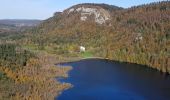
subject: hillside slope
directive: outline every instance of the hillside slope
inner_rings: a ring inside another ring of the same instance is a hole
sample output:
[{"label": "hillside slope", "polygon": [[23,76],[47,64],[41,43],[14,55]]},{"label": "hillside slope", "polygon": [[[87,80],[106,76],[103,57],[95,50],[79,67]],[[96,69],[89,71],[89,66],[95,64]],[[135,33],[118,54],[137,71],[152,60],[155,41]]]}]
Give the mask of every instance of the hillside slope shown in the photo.
[{"label": "hillside slope", "polygon": [[162,2],[153,3],[145,5],[142,5],[125,9],[119,7],[103,4],[82,4],[73,6],[69,8],[62,12],[58,12],[54,14],[54,16],[46,20],[41,24],[37,27],[27,32],[26,37],[27,39],[22,40],[27,44],[35,44],[41,48],[39,49],[48,49],[53,53],[69,55],[76,55],[78,47],[82,45],[86,47],[88,52],[90,52],[95,56],[97,56],[125,62],[129,62],[134,63],[145,65],[155,68],[164,72],[170,72],[170,1],[164,1]]}]

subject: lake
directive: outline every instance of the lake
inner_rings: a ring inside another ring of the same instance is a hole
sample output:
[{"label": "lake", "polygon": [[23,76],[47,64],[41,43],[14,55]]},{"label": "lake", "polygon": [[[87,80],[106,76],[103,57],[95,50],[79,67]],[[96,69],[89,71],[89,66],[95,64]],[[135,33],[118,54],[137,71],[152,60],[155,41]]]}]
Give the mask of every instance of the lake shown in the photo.
[{"label": "lake", "polygon": [[153,69],[145,66],[135,64],[125,63],[121,63],[107,60],[95,59],[88,59],[79,61],[75,62],[71,62],[62,64],[59,64],[63,67],[68,65],[73,67],[73,68],[69,73],[69,77],[65,79],[60,79],[61,82],[65,82],[70,83],[74,86],[73,87],[67,90],[63,91],[61,95],[57,98],[55,99],[60,100],[170,100],[170,76],[159,72],[159,71]]}]

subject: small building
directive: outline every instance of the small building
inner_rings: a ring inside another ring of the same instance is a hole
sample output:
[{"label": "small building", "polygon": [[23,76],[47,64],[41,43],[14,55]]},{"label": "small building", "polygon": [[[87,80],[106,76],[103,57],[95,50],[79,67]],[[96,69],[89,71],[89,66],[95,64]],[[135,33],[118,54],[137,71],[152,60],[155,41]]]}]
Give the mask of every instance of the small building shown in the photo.
[{"label": "small building", "polygon": [[84,46],[80,46],[80,52],[85,52],[86,50]]},{"label": "small building", "polygon": [[142,33],[138,33],[134,36],[136,36],[134,41],[136,42],[144,40],[143,39]]}]

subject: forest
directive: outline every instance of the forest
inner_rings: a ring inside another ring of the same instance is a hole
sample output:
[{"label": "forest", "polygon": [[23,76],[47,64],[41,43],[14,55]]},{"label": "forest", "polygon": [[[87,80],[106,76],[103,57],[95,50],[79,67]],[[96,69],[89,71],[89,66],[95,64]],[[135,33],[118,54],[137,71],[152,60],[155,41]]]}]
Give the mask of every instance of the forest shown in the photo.
[{"label": "forest", "polygon": [[71,87],[71,85],[67,83],[61,83],[55,80],[56,77],[67,77],[67,76],[66,72],[71,69],[71,67],[61,68],[57,67],[54,65],[57,61],[59,59],[55,59],[55,57],[43,54],[35,54],[35,52],[31,52],[18,45],[14,44],[4,43],[5,44],[0,44],[0,91],[0,100],[42,100],[47,99],[45,100],[50,100],[54,99],[55,96],[59,95],[60,91],[61,91],[70,87]]},{"label": "forest", "polygon": [[[136,6],[126,9],[113,7],[109,5],[108,6],[104,5],[91,4],[90,6],[96,7],[100,7],[106,10],[110,13],[111,19],[103,25],[96,24],[93,20],[83,21],[77,20],[80,15],[76,13],[68,15],[65,13],[68,9],[61,13],[56,14],[52,17],[46,20],[41,24],[37,27],[30,30],[26,32],[25,37],[27,37],[21,41],[23,41],[31,46],[38,46],[42,51],[42,49],[51,53],[58,54],[74,56],[81,56],[77,52],[77,50],[80,45],[84,45],[90,53],[94,56],[107,58],[118,61],[135,63],[149,66],[156,69],[160,70],[160,71],[169,73],[170,71],[170,10],[170,1],[164,1],[162,2],[158,2]],[[82,5],[76,5],[75,8]],[[85,3],[84,6],[88,6]]]},{"label": "forest", "polygon": [[[73,61],[75,59],[80,59],[84,57],[99,57],[116,61],[139,64],[148,66],[158,70],[161,72],[170,73],[170,1],[164,1],[162,2],[158,2],[131,7],[126,9],[114,6],[103,4],[83,4],[72,6],[76,8],[80,6],[89,7],[100,9],[104,10],[105,12],[109,12],[110,18],[105,24],[97,24],[93,19],[93,15],[86,21],[78,20],[81,14],[77,13],[67,14],[68,8],[63,12],[59,12],[54,14],[54,16],[44,21],[37,26],[30,29],[15,32],[11,31],[6,33],[6,32],[0,30],[0,94],[0,99],[7,100],[42,100],[45,98],[52,99],[62,91],[72,86],[67,83],[63,84],[53,79],[57,77],[68,77],[67,73],[72,67],[64,67],[66,68],[57,67],[56,68],[54,64],[61,62],[69,61]],[[86,47],[86,52],[83,53],[79,52],[79,46],[82,46]]]}]

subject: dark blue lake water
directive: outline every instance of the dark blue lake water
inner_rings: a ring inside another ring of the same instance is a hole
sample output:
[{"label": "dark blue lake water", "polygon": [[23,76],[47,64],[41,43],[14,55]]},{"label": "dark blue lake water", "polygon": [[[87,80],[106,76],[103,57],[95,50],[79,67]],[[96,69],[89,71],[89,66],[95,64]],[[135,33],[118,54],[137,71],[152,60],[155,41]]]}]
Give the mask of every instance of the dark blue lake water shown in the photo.
[{"label": "dark blue lake water", "polygon": [[63,67],[68,65],[74,67],[72,68],[74,69],[69,72],[69,78],[65,79],[60,79],[61,82],[66,82],[70,83],[74,85],[75,86],[65,91],[57,98],[55,99],[60,100],[170,100],[170,76],[161,73],[153,69],[144,66],[133,64],[115,62],[106,60],[93,59],[89,59],[87,60],[82,60],[77,62],[73,62],[62,64],[60,64],[64,66]]}]

